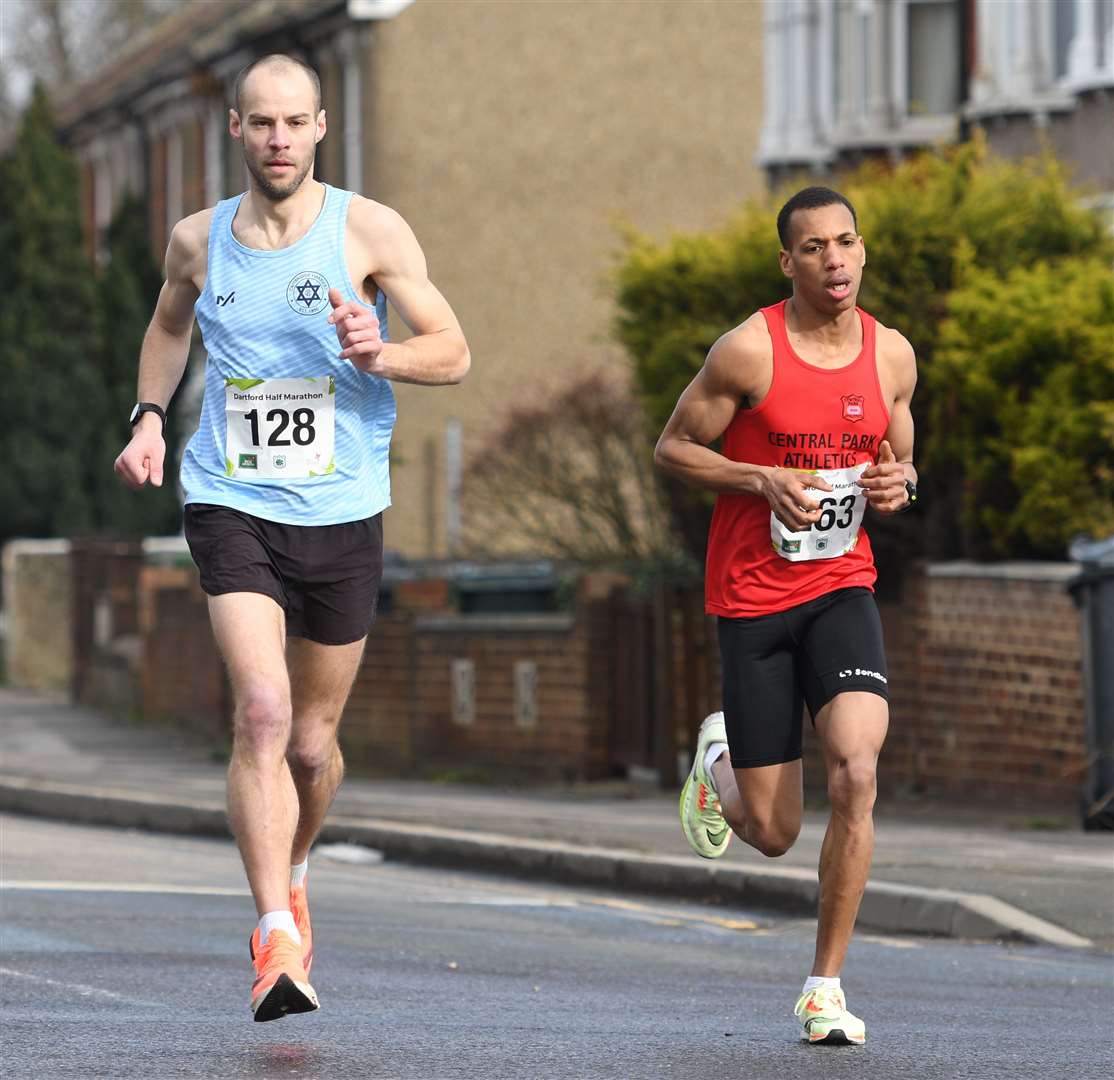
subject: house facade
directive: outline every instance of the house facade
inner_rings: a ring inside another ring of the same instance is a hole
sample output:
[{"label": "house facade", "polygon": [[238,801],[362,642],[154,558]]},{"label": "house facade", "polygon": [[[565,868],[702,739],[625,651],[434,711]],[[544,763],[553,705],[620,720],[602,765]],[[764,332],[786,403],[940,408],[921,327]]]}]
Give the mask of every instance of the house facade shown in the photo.
[{"label": "house facade", "polygon": [[879,153],[896,158],[911,150],[962,139],[981,127],[992,150],[1010,158],[1030,155],[1046,144],[1073,166],[1075,179],[1090,186],[1114,208],[1114,0],[773,0],[764,6],[765,106],[758,161],[773,183],[800,170],[834,171]]},{"label": "house facade", "polygon": [[[409,556],[442,556],[457,552],[468,517],[484,510],[461,502],[460,472],[498,430],[512,404],[537,400],[586,370],[628,371],[624,355],[608,340],[613,308],[606,283],[623,221],[654,235],[713,225],[765,185],[755,158],[761,121],[762,5],[708,0],[566,0],[283,0],[192,0],[57,105],[60,129],[83,163],[90,256],[98,257],[105,229],[126,190],[148,195],[152,249],[161,257],[175,221],[246,187],[242,156],[226,130],[234,76],[251,59],[275,51],[295,53],[320,71],[329,131],[318,153],[317,178],[373,196],[402,212],[422,242],[433,279],[454,306],[470,342],[474,369],[462,386],[431,389],[401,385],[393,464],[394,505],[384,520],[388,546]],[[186,416],[197,407],[187,386],[174,410]],[[196,357],[190,380],[195,388],[203,357]]]}]

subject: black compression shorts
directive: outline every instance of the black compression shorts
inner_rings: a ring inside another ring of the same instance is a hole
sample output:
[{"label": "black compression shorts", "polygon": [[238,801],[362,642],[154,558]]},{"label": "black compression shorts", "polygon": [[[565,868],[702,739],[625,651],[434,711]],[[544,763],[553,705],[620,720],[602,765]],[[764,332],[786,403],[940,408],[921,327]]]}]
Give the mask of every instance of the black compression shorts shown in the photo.
[{"label": "black compression shorts", "polygon": [[202,588],[209,596],[238,592],[254,592],[271,597],[285,612],[287,634],[328,645],[347,644],[365,638],[375,617],[383,564],[382,514],[352,522],[322,526],[301,526],[276,523],[230,508],[207,504],[187,504],[184,513],[184,532],[190,551],[199,569]]},{"label": "black compression shorts", "polygon": [[802,753],[802,710],[805,703],[814,721],[820,709],[841,691],[868,691],[888,699],[886,662],[880,618],[872,593],[863,587],[838,590],[783,612],[758,617],[717,619],[723,671],[723,703],[732,766],[743,769],[798,760]]}]

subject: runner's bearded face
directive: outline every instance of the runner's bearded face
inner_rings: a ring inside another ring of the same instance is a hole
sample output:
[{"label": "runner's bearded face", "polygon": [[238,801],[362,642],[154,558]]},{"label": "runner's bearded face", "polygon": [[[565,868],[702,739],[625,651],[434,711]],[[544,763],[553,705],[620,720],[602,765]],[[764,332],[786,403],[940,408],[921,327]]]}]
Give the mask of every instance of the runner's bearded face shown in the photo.
[{"label": "runner's bearded face", "polygon": [[324,133],[324,111],[314,112],[315,100],[309,81],[300,72],[284,73],[261,71],[252,73],[245,86],[244,113],[240,126],[245,163],[260,193],[274,202],[282,201],[295,193],[313,168],[317,143]]},{"label": "runner's bearded face", "polygon": [[855,307],[866,260],[864,241],[857,233],[852,215],[844,205],[839,203],[814,209],[797,210],[790,216],[791,249],[780,253],[782,269],[793,281],[795,293],[816,309],[834,315]]}]

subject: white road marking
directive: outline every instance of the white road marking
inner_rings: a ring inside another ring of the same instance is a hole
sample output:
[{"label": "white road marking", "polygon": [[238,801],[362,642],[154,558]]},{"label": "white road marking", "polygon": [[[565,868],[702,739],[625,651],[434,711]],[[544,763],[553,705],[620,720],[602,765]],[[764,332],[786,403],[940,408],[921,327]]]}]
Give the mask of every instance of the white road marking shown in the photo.
[{"label": "white road marking", "polygon": [[442,896],[419,898],[415,902],[453,906],[518,907],[548,908],[553,907],[576,907],[576,903],[572,901],[558,901],[545,898],[521,896],[466,896],[446,897]]},{"label": "white road marking", "polygon": [[4,967],[0,967],[0,976],[24,979],[28,981],[77,993],[81,997],[101,998],[134,1005],[155,1006],[157,1003],[130,998],[114,992],[82,984],[65,982]]},{"label": "white road marking", "polygon": [[229,887],[194,885],[104,882],[44,881],[38,880],[10,881],[0,882],[0,891],[104,892],[121,893],[201,895],[212,896],[249,896],[251,891],[245,887]]},{"label": "white road marking", "polygon": [[416,903],[425,903],[463,906],[603,909],[612,914],[669,927],[690,926],[709,926],[729,930],[756,930],[757,924],[751,920],[728,918],[670,908],[663,908],[616,898],[596,896],[570,898],[549,896],[501,895],[503,896],[465,895],[414,898]]},{"label": "white road marking", "polygon": [[1059,864],[1074,865],[1103,870],[1109,870],[1114,869],[1114,857],[1111,853],[1097,854],[1054,853],[1051,857],[1052,861]]}]

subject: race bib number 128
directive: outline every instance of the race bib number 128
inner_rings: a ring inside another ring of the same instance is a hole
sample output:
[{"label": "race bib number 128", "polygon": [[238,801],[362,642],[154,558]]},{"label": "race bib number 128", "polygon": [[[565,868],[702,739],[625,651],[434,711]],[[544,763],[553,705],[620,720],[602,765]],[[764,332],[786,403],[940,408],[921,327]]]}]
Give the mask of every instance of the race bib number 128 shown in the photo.
[{"label": "race bib number 128", "polygon": [[225,454],[225,474],[240,480],[266,479],[300,479],[331,474],[336,468],[334,453],[335,425],[335,379],[329,375],[309,378],[272,379],[230,378],[225,380],[225,400],[227,431]]}]

